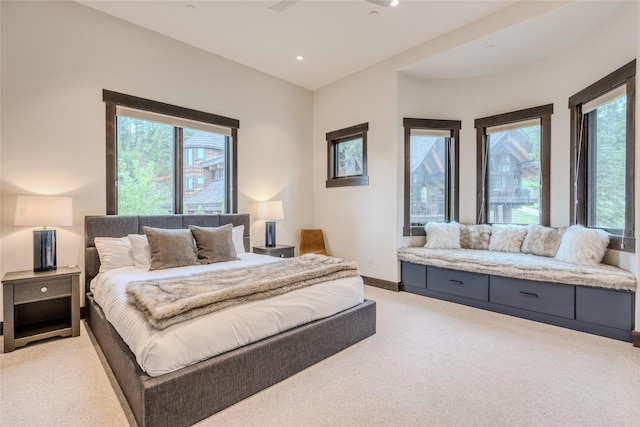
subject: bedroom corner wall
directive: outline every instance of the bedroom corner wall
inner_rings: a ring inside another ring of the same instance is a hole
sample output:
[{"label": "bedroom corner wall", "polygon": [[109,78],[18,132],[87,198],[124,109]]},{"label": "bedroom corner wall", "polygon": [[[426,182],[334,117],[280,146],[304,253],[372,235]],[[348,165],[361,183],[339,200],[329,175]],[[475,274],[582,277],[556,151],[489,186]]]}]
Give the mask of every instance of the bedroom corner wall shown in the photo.
[{"label": "bedroom corner wall", "polygon": [[[239,211],[253,213],[255,199],[279,198],[284,201],[285,219],[278,221],[278,242],[297,245],[300,225],[312,223],[311,169],[312,165],[312,92],[73,2],[21,2],[1,1],[0,5],[1,29],[1,107],[2,111],[0,178],[0,272],[32,269],[32,228],[13,226],[16,195],[36,193],[72,196],[74,226],[58,228],[58,265],[83,264],[83,221],[85,215],[104,214],[106,205],[105,156],[105,109],[101,90],[106,89],[234,118],[240,120],[238,173]],[[252,245],[264,245],[264,222],[252,224]]]},{"label": "bedroom corner wall", "polygon": [[[460,222],[475,223],[475,138],[474,119],[524,108],[553,103],[552,130],[551,200],[551,225],[559,226],[569,223],[569,120],[568,97],[637,57],[637,45],[624,42],[634,38],[637,31],[636,4],[629,2],[587,39],[565,50],[506,71],[472,79],[456,80],[426,80],[407,76],[398,71],[412,63],[499,30],[498,25],[508,26],[509,21],[525,20],[545,11],[529,11],[527,5],[517,5],[504,13],[499,20],[491,19],[493,27],[487,28],[486,23],[478,22],[397,56],[314,92],[313,124],[314,162],[314,220],[316,225],[325,228],[333,251],[338,255],[357,260],[363,275],[394,282],[400,279],[396,247],[424,243],[424,238],[410,238],[402,236],[403,208],[403,142],[402,119],[408,117],[462,120],[461,145]],[[368,149],[369,187],[325,188],[326,172],[326,149],[325,133],[367,121],[370,125]],[[639,260],[635,254],[609,251],[607,261],[636,272]]]}]

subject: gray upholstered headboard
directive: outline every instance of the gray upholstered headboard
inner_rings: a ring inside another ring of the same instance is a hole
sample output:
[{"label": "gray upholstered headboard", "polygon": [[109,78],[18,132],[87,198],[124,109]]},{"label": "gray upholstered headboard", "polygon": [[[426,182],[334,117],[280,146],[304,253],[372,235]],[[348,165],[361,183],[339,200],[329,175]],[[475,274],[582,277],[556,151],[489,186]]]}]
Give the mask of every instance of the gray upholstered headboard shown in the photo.
[{"label": "gray upholstered headboard", "polygon": [[250,242],[250,214],[221,214],[219,215],[176,215],[132,216],[111,215],[95,216],[86,216],[84,225],[85,247],[85,290],[88,291],[90,282],[98,273],[100,265],[99,257],[94,242],[94,237],[122,237],[132,234],[143,234],[142,226],[147,226],[159,228],[186,228],[190,225],[194,225],[206,227],[216,227],[227,224],[244,225],[244,242],[245,250],[249,252]]}]

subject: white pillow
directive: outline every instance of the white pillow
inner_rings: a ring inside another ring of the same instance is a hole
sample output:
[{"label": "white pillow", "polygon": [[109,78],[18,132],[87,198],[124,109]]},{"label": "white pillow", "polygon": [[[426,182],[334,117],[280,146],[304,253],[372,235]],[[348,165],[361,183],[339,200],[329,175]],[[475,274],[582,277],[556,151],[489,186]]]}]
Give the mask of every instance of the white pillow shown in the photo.
[{"label": "white pillow", "polygon": [[527,231],[527,227],[523,226],[509,225],[493,225],[489,245],[489,250],[494,251],[514,253],[520,253],[523,241],[524,241]]},{"label": "white pillow", "polygon": [[457,222],[453,221],[449,223],[428,222],[424,227],[426,234],[426,242],[424,246],[425,248],[438,249],[460,249],[460,226]]},{"label": "white pillow", "polygon": [[116,238],[104,237],[95,237],[94,241],[100,260],[101,266],[100,264],[99,272],[107,271],[112,269],[125,267],[134,266],[134,262],[131,245],[127,237]]},{"label": "white pillow", "polygon": [[572,225],[565,232],[555,257],[558,260],[571,263],[586,265],[598,265],[603,259],[609,243],[609,235],[604,231],[599,229],[587,228],[581,225]]},{"label": "white pillow", "polygon": [[236,253],[237,254],[241,253],[245,253],[244,240],[243,233],[244,235],[244,224],[239,226],[233,227],[232,232],[232,239]]},{"label": "white pillow", "polygon": [[151,262],[151,258],[150,249],[146,235],[131,234],[127,236],[131,245],[134,262],[136,267],[141,267],[150,268]]}]

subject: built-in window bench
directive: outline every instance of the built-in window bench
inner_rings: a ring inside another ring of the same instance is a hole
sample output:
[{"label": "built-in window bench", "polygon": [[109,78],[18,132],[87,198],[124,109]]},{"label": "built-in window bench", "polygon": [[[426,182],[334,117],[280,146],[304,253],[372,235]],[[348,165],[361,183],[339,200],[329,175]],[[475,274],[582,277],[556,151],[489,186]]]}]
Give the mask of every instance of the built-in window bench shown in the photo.
[{"label": "built-in window bench", "polygon": [[507,253],[484,250],[462,249],[429,249],[421,247],[410,247],[398,249],[398,258],[401,263],[401,290],[422,295],[572,329],[620,340],[631,342],[634,328],[636,279],[631,273],[620,268],[604,264],[593,266],[578,265],[559,261],[552,258],[520,253]]}]

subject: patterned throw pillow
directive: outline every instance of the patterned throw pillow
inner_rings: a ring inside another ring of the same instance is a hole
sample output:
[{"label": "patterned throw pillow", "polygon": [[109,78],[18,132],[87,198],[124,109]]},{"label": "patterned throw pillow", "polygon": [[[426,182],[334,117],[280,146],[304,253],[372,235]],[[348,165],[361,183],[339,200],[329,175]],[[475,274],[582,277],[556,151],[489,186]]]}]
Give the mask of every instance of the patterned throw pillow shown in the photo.
[{"label": "patterned throw pillow", "polygon": [[549,257],[555,257],[566,229],[564,228],[555,228],[532,224],[528,226],[528,230],[521,249],[523,253]]},{"label": "patterned throw pillow", "polygon": [[461,248],[467,249],[488,250],[491,234],[491,226],[487,224],[460,224],[460,239]]}]

